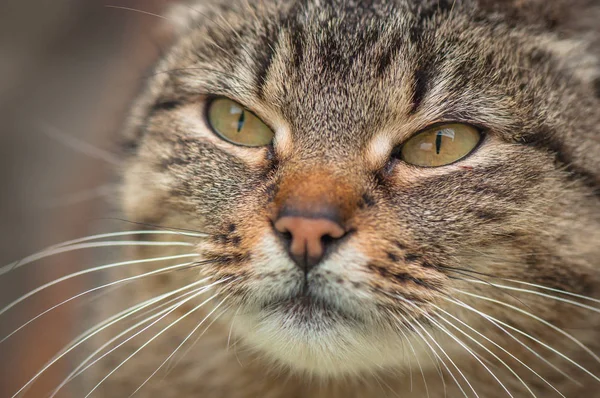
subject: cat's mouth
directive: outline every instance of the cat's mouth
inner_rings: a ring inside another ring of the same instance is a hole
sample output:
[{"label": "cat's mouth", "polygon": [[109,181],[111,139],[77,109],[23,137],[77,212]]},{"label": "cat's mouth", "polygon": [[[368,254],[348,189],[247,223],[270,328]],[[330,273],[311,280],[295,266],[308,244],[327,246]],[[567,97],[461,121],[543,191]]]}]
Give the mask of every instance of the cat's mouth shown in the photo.
[{"label": "cat's mouth", "polygon": [[358,316],[350,311],[337,305],[310,292],[302,291],[301,293],[289,297],[268,301],[261,306],[262,313],[281,314],[285,315],[288,319],[298,323],[310,323],[314,321],[323,321],[327,320],[332,321],[359,321]]},{"label": "cat's mouth", "polygon": [[275,304],[276,307],[285,312],[295,316],[304,316],[310,318],[317,316],[331,316],[336,313],[335,309],[325,303],[321,300],[317,300],[310,295],[304,294]]}]

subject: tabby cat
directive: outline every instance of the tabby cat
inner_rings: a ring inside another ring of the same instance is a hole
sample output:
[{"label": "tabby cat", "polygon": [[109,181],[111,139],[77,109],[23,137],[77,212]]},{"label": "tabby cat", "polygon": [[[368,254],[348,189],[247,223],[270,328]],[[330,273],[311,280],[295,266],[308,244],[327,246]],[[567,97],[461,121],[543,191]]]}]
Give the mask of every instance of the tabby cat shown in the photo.
[{"label": "tabby cat", "polygon": [[96,351],[75,366],[73,373],[55,394],[68,396],[189,398],[372,397],[600,397],[600,22],[600,3],[596,0],[264,0],[256,1],[198,1],[177,7],[167,18],[176,31],[172,47],[162,59],[133,108],[125,133],[126,162],[122,186],[124,218],[138,224],[137,263],[114,267],[112,281],[132,281],[102,300],[99,326],[81,338],[82,342],[96,341]]}]

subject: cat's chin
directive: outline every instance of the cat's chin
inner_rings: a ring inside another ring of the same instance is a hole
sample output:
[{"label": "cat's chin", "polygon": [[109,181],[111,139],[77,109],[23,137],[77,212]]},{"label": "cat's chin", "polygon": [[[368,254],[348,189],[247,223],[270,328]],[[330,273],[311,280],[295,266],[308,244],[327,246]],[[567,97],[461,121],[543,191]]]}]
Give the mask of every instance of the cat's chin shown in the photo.
[{"label": "cat's chin", "polygon": [[352,322],[355,326],[364,322],[361,317],[354,313],[318,298],[313,295],[307,294],[300,294],[288,298],[263,304],[260,311],[264,317],[284,315],[286,324],[291,326],[295,324],[297,328],[308,329],[330,327],[340,322],[344,323]]},{"label": "cat's chin", "polygon": [[383,330],[350,314],[306,296],[299,296],[248,311],[240,311],[235,322],[236,332],[249,347],[264,355],[276,365],[283,365],[294,371],[325,378],[333,378],[364,373],[371,373],[384,367],[396,368],[405,366],[404,357],[396,354],[402,350],[403,342],[394,331]]}]

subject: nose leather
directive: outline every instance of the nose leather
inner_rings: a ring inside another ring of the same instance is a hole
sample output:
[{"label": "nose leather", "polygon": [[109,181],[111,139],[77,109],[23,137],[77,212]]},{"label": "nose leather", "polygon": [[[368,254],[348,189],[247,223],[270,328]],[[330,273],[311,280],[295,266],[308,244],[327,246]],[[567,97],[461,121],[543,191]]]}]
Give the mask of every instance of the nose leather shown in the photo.
[{"label": "nose leather", "polygon": [[307,272],[320,262],[325,252],[327,245],[345,235],[345,231],[343,227],[334,221],[326,218],[313,218],[302,216],[283,216],[277,220],[274,224],[275,229],[281,233],[286,234],[291,241],[288,251],[295,263]]}]

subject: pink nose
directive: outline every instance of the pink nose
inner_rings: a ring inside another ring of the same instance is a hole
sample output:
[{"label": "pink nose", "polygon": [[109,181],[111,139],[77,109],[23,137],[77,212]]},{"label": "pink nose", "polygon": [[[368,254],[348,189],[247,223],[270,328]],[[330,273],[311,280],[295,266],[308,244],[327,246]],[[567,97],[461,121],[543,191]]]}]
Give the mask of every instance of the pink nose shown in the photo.
[{"label": "pink nose", "polygon": [[325,253],[326,245],[344,236],[345,232],[344,228],[335,222],[325,218],[311,218],[296,216],[285,216],[278,219],[274,224],[275,229],[283,234],[289,234],[287,238],[291,238],[291,243],[289,247],[289,252],[295,263],[307,272],[317,264],[319,263]]}]

